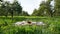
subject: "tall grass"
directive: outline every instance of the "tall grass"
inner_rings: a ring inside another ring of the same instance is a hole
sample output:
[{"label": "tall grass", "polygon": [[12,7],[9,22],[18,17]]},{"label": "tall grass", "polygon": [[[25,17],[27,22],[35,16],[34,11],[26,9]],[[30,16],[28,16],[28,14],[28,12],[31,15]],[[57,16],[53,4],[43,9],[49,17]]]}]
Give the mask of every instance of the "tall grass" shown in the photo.
[{"label": "tall grass", "polygon": [[[0,17],[0,34],[60,34],[60,18],[54,17],[31,17],[31,18],[27,16],[28,17],[23,17],[25,16],[21,17],[14,17],[13,19],[13,23],[11,21],[11,17],[6,17],[8,18],[2,17]],[[20,21],[22,21],[25,20],[38,21],[36,22],[42,21],[47,25],[45,26],[38,26],[34,25],[30,26],[32,25],[20,26],[15,26],[12,24],[14,23]]]}]

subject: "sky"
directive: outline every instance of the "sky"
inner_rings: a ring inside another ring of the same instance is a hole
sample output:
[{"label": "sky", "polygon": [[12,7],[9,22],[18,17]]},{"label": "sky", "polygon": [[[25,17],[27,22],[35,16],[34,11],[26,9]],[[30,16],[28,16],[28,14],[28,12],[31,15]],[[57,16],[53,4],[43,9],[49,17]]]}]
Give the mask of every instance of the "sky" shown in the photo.
[{"label": "sky", "polygon": [[42,0],[17,0],[21,3],[21,7],[22,6],[24,11],[26,11],[30,14],[32,14],[34,9],[36,9],[34,8],[38,9],[39,5],[40,4]]}]

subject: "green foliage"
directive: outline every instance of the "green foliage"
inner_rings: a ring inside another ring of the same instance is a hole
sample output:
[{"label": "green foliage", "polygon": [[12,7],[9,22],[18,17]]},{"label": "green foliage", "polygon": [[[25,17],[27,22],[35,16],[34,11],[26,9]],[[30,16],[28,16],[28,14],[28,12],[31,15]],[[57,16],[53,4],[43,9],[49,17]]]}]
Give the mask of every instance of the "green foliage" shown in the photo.
[{"label": "green foliage", "polygon": [[29,15],[26,11],[22,11],[20,15],[23,16],[29,16]]},{"label": "green foliage", "polygon": [[22,8],[18,2],[18,1],[15,0],[13,3],[13,7],[12,7],[14,11],[16,11],[18,15],[22,12]]},{"label": "green foliage", "polygon": [[33,13],[33,15],[38,16],[49,16],[53,17],[54,12],[53,11],[51,3],[52,0],[48,0],[46,1],[42,1],[42,3],[40,4],[38,9],[37,10],[35,9]]},{"label": "green foliage", "polygon": [[55,11],[55,15],[57,16],[60,16],[60,0],[54,0],[55,4],[54,5],[55,10],[54,8]]},{"label": "green foliage", "polygon": [[[11,17],[9,17],[11,16],[7,17],[7,19],[4,17],[0,17],[0,34],[60,34],[60,17],[41,17],[35,16],[37,17],[33,16],[22,16],[18,17],[18,16],[13,17],[14,21],[13,19],[14,22],[12,24],[11,19]],[[32,21],[35,21],[40,22],[41,21],[45,23],[47,25],[45,26],[40,26],[32,25],[20,26],[14,26],[14,23],[20,21],[26,20],[27,19],[28,19]],[[6,22],[8,23],[5,23]]]},{"label": "green foliage", "polygon": [[22,13],[22,8],[18,2],[19,1],[13,1],[15,2],[11,3],[8,1],[4,2],[1,3],[0,1],[0,16],[8,16],[8,15],[13,17],[14,14],[15,16],[18,15],[16,16],[20,15],[21,11]]},{"label": "green foliage", "polygon": [[36,9],[35,8],[32,14],[32,16],[38,16],[38,10]]}]

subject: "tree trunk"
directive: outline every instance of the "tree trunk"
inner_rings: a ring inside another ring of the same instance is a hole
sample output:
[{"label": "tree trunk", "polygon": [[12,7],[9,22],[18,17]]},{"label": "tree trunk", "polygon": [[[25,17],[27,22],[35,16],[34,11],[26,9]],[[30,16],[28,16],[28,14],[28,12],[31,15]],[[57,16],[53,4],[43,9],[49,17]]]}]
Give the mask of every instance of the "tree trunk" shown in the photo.
[{"label": "tree trunk", "polygon": [[12,14],[11,17],[12,15],[12,23],[13,23],[13,10],[11,14]]}]

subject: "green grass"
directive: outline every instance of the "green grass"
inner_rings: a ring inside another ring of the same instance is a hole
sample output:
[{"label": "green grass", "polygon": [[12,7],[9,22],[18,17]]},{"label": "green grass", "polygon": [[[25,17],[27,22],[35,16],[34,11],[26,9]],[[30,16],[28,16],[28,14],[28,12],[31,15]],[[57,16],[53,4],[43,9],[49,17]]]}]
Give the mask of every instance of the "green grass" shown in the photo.
[{"label": "green grass", "polygon": [[[60,34],[60,17],[43,17],[31,16],[21,16],[17,17],[19,16],[14,16],[13,21],[12,23],[11,17],[6,17],[8,18],[2,17],[0,17],[0,34]],[[22,20],[27,20],[39,22],[42,21],[47,24],[45,25],[47,26],[38,26],[34,25],[32,26],[28,25],[24,26],[17,26],[11,25],[14,23],[20,21],[24,21]],[[7,22],[7,23],[6,24],[6,22]]]}]

